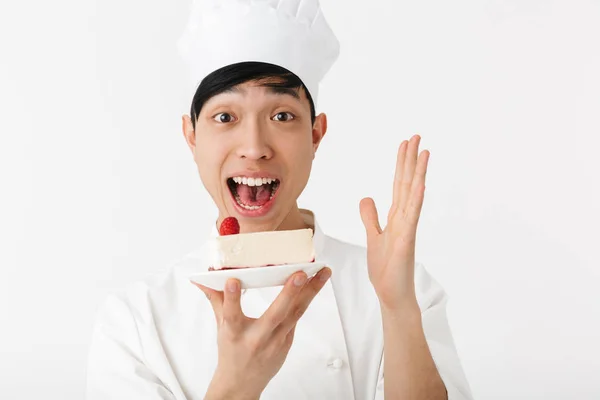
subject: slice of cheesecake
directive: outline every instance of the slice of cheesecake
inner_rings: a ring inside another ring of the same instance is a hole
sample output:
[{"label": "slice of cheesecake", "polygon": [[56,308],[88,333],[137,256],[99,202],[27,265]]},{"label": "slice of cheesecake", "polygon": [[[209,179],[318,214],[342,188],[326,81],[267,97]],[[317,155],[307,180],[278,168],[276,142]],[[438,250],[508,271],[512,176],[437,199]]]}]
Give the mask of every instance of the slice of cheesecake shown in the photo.
[{"label": "slice of cheesecake", "polygon": [[215,237],[212,242],[213,249],[211,249],[214,256],[210,270],[216,270],[236,268],[247,268],[288,264],[313,262],[315,258],[312,229],[300,229],[298,230],[254,232],[256,233],[229,234]]}]

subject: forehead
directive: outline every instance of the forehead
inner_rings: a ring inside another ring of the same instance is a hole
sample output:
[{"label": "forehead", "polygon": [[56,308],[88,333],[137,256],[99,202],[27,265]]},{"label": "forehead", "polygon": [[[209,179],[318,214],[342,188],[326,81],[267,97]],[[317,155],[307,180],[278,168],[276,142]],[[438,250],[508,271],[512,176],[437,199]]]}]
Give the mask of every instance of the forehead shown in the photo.
[{"label": "forehead", "polygon": [[276,81],[268,80],[264,80],[262,81],[255,81],[245,82],[231,87],[212,97],[209,101],[226,98],[238,98],[242,99],[253,98],[257,98],[261,97],[275,99],[285,99],[303,103],[304,101],[308,102],[305,92],[299,88],[287,88],[278,85]]}]

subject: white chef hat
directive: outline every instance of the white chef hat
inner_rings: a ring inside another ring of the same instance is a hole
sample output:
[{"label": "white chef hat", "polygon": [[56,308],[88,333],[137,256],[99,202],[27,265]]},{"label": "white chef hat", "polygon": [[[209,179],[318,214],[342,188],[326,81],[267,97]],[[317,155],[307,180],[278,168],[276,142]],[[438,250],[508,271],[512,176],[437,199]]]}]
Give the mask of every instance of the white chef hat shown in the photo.
[{"label": "white chef hat", "polygon": [[299,77],[307,88],[315,104],[317,100],[319,83],[332,66],[339,54],[339,43],[324,17],[318,0],[194,0],[187,27],[177,44],[180,54],[189,69],[191,81],[195,90],[201,81],[212,72],[225,66],[246,61],[254,61],[274,64],[287,69]]}]

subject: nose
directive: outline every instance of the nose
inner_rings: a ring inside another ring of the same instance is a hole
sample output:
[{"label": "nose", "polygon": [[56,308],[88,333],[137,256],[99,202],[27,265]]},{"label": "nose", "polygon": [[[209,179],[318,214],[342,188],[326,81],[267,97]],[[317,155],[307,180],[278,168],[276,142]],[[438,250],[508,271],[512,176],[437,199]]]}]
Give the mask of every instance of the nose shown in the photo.
[{"label": "nose", "polygon": [[252,160],[269,159],[273,156],[273,151],[269,144],[266,129],[256,120],[252,121],[248,120],[239,133],[240,138],[237,150],[237,154],[240,158],[244,158]]}]

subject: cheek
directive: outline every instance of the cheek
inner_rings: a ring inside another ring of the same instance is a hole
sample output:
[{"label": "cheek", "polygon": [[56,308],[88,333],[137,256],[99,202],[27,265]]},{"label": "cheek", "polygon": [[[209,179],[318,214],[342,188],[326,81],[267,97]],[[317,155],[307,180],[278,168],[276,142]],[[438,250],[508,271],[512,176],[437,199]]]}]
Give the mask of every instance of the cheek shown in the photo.
[{"label": "cheek", "polygon": [[205,138],[199,138],[196,143],[195,161],[198,167],[199,174],[202,181],[207,190],[211,191],[211,188],[219,184],[221,167],[226,154],[224,149],[220,146],[218,142],[213,140],[209,140]]},{"label": "cheek", "polygon": [[311,129],[302,126],[291,131],[273,135],[278,139],[278,147],[284,151],[289,158],[292,158],[292,154],[297,156],[299,158],[303,158],[308,155],[312,160],[313,146]]},{"label": "cheek", "polygon": [[293,179],[296,190],[294,191],[302,190],[306,184],[311,170],[313,158],[313,147],[311,138],[299,137],[287,141],[281,144],[282,158],[286,160],[287,169],[291,179]]}]

